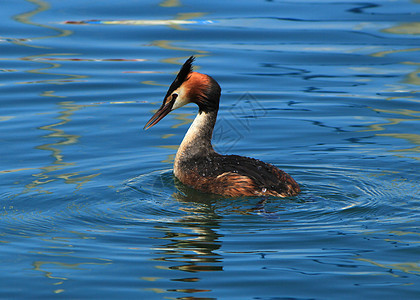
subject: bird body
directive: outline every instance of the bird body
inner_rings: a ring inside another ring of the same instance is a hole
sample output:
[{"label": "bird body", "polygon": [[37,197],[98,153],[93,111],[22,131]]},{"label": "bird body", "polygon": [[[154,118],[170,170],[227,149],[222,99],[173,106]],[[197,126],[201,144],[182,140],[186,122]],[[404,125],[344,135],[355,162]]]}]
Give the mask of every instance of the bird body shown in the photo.
[{"label": "bird body", "polygon": [[216,194],[229,197],[252,196],[267,196],[284,197],[297,195],[300,191],[300,187],[292,177],[285,172],[272,165],[253,158],[234,155],[221,155],[214,150],[211,143],[212,136],[218,113],[221,89],[218,83],[210,76],[192,71],[192,63],[195,57],[191,56],[184,64],[168,91],[160,108],[145,125],[145,129],[152,127],[171,111],[192,102],[198,105],[199,111],[179,147],[174,162],[174,175],[184,184],[202,192]]}]

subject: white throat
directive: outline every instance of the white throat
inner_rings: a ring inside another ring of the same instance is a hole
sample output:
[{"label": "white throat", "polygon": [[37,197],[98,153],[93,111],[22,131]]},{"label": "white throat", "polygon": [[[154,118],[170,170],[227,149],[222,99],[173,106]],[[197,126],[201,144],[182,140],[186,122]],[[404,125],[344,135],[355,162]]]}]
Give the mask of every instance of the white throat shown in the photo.
[{"label": "white throat", "polygon": [[174,167],[174,173],[179,179],[178,174],[180,165],[183,161],[187,161],[188,159],[197,155],[206,155],[211,152],[214,152],[211,141],[213,130],[216,120],[217,115],[217,111],[215,112],[202,112],[198,113],[193,122],[186,133],[182,142],[179,147],[175,158]]}]

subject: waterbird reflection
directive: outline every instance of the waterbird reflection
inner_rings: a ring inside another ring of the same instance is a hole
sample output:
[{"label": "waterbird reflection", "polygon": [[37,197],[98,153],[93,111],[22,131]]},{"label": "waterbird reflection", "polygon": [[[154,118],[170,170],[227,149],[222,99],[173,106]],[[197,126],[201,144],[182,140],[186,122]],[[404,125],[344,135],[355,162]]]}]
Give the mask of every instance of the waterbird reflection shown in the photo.
[{"label": "waterbird reflection", "polygon": [[[146,275],[140,279],[150,282],[145,290],[156,293],[174,292],[179,293],[200,293],[200,297],[206,292],[212,292],[207,285],[208,272],[219,272],[224,271],[224,263],[223,254],[219,253],[224,235],[220,232],[221,222],[225,213],[234,213],[243,215],[260,214],[267,199],[246,199],[237,202],[225,201],[216,195],[202,193],[182,184],[169,171],[156,177],[153,186],[156,191],[166,187],[173,179],[177,190],[169,195],[168,201],[182,212],[182,216],[160,224],[154,227],[161,235],[151,237],[160,243],[152,248],[154,252],[155,269],[172,271],[176,271],[167,275],[173,283],[166,287],[162,287],[162,282]],[[183,282],[184,284],[177,286],[175,282]],[[160,195],[158,199],[162,200],[165,195]],[[185,283],[189,283],[187,290],[185,287]]]},{"label": "waterbird reflection", "polygon": [[[221,255],[217,253],[223,243],[219,239],[224,236],[217,232],[220,227],[219,222],[221,218],[216,214],[211,197],[203,196],[192,190],[190,194],[188,191],[184,190],[188,194],[177,192],[173,194],[173,201],[177,201],[182,205],[179,209],[187,213],[187,215],[169,224],[160,225],[155,227],[164,236],[152,237],[160,242],[160,245],[153,248],[156,258],[152,259],[157,262],[156,269],[181,271],[181,273],[175,272],[169,276],[172,282],[195,283],[192,287],[186,289],[184,285],[163,289],[161,287],[161,283],[155,287],[145,289],[156,293],[169,292],[186,293],[190,295],[196,293],[211,292],[211,290],[199,287],[202,281],[201,272],[218,272],[223,271],[223,260]],[[186,273],[193,273],[197,275],[183,275]],[[145,276],[142,280],[148,280]]]}]

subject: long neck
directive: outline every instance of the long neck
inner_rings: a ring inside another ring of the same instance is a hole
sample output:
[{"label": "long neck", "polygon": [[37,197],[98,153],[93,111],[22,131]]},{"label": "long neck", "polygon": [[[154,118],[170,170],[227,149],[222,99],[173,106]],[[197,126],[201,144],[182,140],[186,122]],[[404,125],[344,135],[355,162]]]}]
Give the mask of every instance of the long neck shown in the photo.
[{"label": "long neck", "polygon": [[179,162],[195,156],[205,156],[209,154],[214,152],[211,142],[214,127],[216,122],[217,116],[217,110],[213,110],[209,112],[200,111],[197,115],[187,132],[177,152],[175,160],[175,165]]}]

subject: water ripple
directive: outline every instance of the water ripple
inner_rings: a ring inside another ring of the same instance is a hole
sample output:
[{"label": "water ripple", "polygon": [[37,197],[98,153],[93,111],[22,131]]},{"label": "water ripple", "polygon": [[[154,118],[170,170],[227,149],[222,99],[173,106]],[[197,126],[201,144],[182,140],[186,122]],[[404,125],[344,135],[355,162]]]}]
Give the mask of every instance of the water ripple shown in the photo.
[{"label": "water ripple", "polygon": [[[399,173],[370,170],[360,170],[305,166],[296,169],[292,172],[302,187],[302,192],[298,197],[284,198],[241,198],[233,199],[200,193],[184,186],[175,179],[171,170],[161,170],[141,175],[123,182],[118,190],[105,187],[93,189],[82,195],[55,197],[54,204],[42,201],[43,195],[33,195],[29,198],[38,204],[37,209],[24,209],[26,196],[16,197],[11,206],[3,209],[2,222],[6,228],[19,228],[8,233],[21,236],[41,235],[46,232],[59,231],[65,226],[71,231],[72,226],[80,228],[80,222],[89,227],[99,228],[103,230],[114,229],[122,224],[130,225],[148,222],[176,222],[181,219],[193,217],[198,220],[202,217],[223,218],[227,222],[238,225],[244,222],[258,222],[260,226],[267,226],[266,222],[285,222],[300,230],[307,227],[322,229],[343,226],[350,224],[375,222],[379,221],[388,223],[410,221],[409,211],[413,211],[420,191],[415,182],[399,177]],[[109,195],[106,199],[98,196],[105,194]]]},{"label": "water ripple", "polygon": [[297,197],[281,199],[271,198],[242,198],[232,199],[203,194],[192,190],[177,182],[170,170],[158,171],[133,178],[124,183],[123,193],[127,201],[131,202],[129,210],[132,214],[146,215],[150,218],[157,219],[161,218],[180,217],[206,206],[220,216],[230,216],[257,215],[273,221],[293,220],[298,222],[330,224],[334,222],[344,222],[385,218],[389,220],[402,214],[406,211],[400,200],[402,196],[410,197],[409,193],[413,193],[413,198],[419,189],[413,189],[413,183],[407,180],[395,178],[398,174],[373,170],[362,170],[316,167],[306,167],[294,170],[294,174],[302,186],[302,193]]}]

